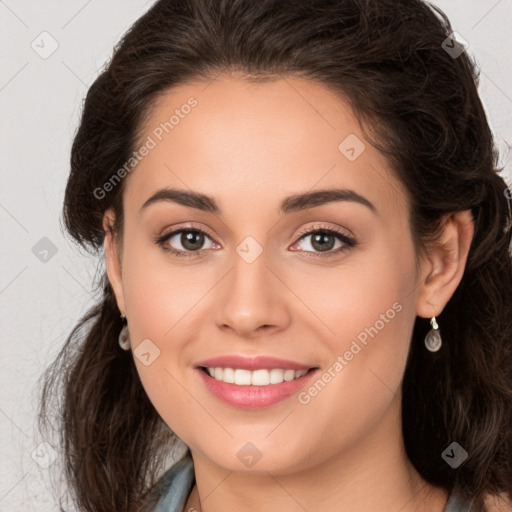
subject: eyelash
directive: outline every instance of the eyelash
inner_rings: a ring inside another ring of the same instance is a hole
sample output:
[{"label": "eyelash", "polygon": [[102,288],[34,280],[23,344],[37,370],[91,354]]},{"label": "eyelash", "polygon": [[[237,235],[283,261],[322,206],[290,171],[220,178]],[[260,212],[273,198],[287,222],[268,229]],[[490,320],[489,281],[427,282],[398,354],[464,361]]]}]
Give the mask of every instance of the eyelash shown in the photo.
[{"label": "eyelash", "polygon": [[[321,233],[335,236],[345,245],[334,252],[331,251],[322,253],[321,252],[303,251],[306,256],[315,258],[319,257],[324,258],[334,257],[349,250],[357,246],[356,240],[348,236],[336,228],[320,226],[315,227],[302,231],[297,234],[297,241],[293,245],[307,236]],[[196,257],[209,249],[203,249],[195,251],[185,251],[177,250],[166,245],[167,240],[171,237],[179,233],[188,232],[200,233],[205,235],[212,239],[210,234],[202,229],[191,226],[185,226],[156,238],[154,242],[162,248],[166,252],[179,257]]]}]

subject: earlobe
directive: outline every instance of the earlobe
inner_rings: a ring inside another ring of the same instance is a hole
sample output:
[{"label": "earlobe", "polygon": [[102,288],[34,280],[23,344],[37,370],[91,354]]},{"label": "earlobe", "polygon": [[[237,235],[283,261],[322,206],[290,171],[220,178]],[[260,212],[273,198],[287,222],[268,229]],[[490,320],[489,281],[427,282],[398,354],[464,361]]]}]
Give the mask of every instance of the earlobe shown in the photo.
[{"label": "earlobe", "polygon": [[446,216],[444,220],[441,235],[436,243],[429,251],[422,264],[423,270],[421,274],[416,309],[417,315],[424,318],[428,318],[440,314],[461,282],[464,272],[470,247],[474,233],[474,222],[470,209]]},{"label": "earlobe", "polygon": [[114,215],[111,210],[107,210],[104,215],[103,220],[103,227],[105,234],[103,246],[104,247],[105,261],[108,279],[113,289],[118,307],[121,313],[126,314],[124,299],[122,279],[122,273],[121,260],[119,252],[119,245],[115,237],[113,228],[114,224]]}]

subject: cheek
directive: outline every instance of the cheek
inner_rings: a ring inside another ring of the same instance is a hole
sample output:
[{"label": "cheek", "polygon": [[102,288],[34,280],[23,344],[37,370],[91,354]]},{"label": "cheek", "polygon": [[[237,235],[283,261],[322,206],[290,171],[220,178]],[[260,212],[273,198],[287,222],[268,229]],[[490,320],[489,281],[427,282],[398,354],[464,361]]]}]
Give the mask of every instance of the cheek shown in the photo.
[{"label": "cheek", "polygon": [[201,299],[208,287],[208,279],[201,273],[201,279],[197,278],[197,271],[191,266],[180,266],[170,261],[173,256],[167,256],[161,249],[150,246],[150,242],[138,239],[134,239],[126,243],[123,265],[123,286],[128,317],[134,319],[130,324],[131,330],[137,338],[145,337],[154,339],[155,343],[162,344],[164,339],[172,338],[174,328],[182,329],[189,320],[189,314]]},{"label": "cheek", "polygon": [[[312,422],[320,428],[311,430],[311,443],[315,442],[318,450],[315,457],[327,457],[332,451],[348,449],[376,429],[380,421],[392,410],[398,414],[400,391],[415,315],[413,296],[410,291],[414,273],[413,269],[397,265],[384,272],[384,268],[374,268],[372,272],[358,272],[356,267],[342,278],[331,280],[332,289],[347,287],[345,292],[331,294],[330,308],[324,308],[322,313],[331,312],[322,319],[335,331],[333,335],[324,337],[324,344],[329,355],[324,361],[325,365],[315,381],[298,396],[300,407],[293,416],[298,424]],[[290,442],[283,438],[282,442]],[[323,438],[330,442],[324,443]]]},{"label": "cheek", "polygon": [[[183,380],[182,376],[183,368],[191,362],[189,341],[197,337],[198,326],[204,325],[204,312],[199,306],[202,299],[218,278],[218,274],[211,272],[210,278],[202,273],[199,280],[197,271],[192,266],[180,268],[167,262],[165,254],[159,255],[153,248],[148,249],[147,242],[126,240],[123,262],[123,288],[134,360],[143,386],[148,396],[159,412],[164,416],[173,411],[187,410],[190,406],[190,397],[180,384]],[[163,419],[169,422],[172,418],[171,414]]]},{"label": "cheek", "polygon": [[359,403],[372,404],[376,407],[368,407],[369,414],[377,414],[383,399],[391,399],[399,390],[406,363],[415,316],[415,283],[416,275],[413,245],[404,240],[398,252],[392,244],[375,244],[375,250],[367,251],[345,267],[329,273],[328,279],[317,281],[309,303],[311,309],[319,313],[323,324],[329,327],[328,335],[323,337],[328,356],[323,361],[324,367],[330,369],[317,387],[304,395],[304,403],[322,390],[322,397],[318,401],[319,410],[335,403],[341,404],[339,410],[357,408]]},{"label": "cheek", "polygon": [[350,349],[352,341],[357,340],[363,345],[373,340],[390,340],[381,342],[375,347],[382,351],[397,350],[400,346],[407,347],[409,342],[408,331],[415,316],[414,312],[416,272],[414,265],[414,252],[412,244],[408,239],[400,240],[400,243],[389,243],[383,236],[375,238],[371,248],[362,249],[352,254],[336,266],[327,267],[307,265],[301,268],[280,269],[286,283],[293,283],[293,291],[307,306],[310,311],[304,316],[319,333],[325,333],[324,340],[330,346],[330,351],[339,354]]},{"label": "cheek", "polygon": [[141,382],[148,397],[162,418],[174,432],[187,432],[190,428],[188,421],[189,414],[196,417],[201,414],[201,410],[191,411],[191,395],[187,392],[188,386],[183,380],[182,368],[190,361],[186,359],[188,337],[184,335],[184,329],[191,321],[197,326],[194,316],[194,306],[202,295],[201,290],[193,285],[179,273],[165,273],[165,269],[155,266],[147,266],[141,261],[136,262],[132,257],[133,267],[126,265],[127,273],[125,291],[127,311],[132,313],[129,322],[129,329],[134,359]]}]

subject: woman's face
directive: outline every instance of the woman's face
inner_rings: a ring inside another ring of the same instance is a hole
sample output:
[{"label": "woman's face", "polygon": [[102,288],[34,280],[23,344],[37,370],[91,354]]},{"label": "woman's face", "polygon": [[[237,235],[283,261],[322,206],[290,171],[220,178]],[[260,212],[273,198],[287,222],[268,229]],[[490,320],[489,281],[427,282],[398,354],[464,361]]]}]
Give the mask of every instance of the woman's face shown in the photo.
[{"label": "woman's face", "polygon": [[[337,454],[349,454],[357,447],[371,451],[399,432],[400,388],[418,303],[421,267],[417,268],[409,224],[409,204],[403,188],[393,175],[387,162],[365,139],[347,104],[320,84],[293,77],[254,85],[241,78],[222,76],[208,85],[199,81],[178,87],[165,94],[146,118],[135,157],[139,165],[125,178],[124,205],[125,219],[120,271],[110,260],[109,272],[121,311],[126,314],[135,361],[144,388],[160,415],[196,456],[233,471],[270,471],[277,475],[312,467]],[[212,378],[203,367],[233,369],[212,371]]]}]

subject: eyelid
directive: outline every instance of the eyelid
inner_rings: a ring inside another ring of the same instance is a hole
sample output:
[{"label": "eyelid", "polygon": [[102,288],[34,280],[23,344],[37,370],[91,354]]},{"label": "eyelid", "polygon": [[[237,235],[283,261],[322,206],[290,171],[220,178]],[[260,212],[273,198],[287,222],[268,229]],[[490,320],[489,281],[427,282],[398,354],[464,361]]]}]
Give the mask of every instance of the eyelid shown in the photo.
[{"label": "eyelid", "polygon": [[318,224],[316,225],[307,227],[300,231],[295,237],[298,240],[292,244],[292,246],[300,243],[303,239],[318,233],[327,233],[341,241],[342,246],[335,250],[331,250],[322,252],[302,250],[298,251],[300,255],[310,258],[319,258],[324,260],[339,257],[346,252],[357,247],[359,243],[353,235],[351,230],[344,228],[351,234],[349,235],[340,228],[336,226],[330,226],[323,224]]},{"label": "eyelid", "polygon": [[[355,236],[352,231],[347,228],[342,229],[335,226],[331,226],[324,224],[315,224],[315,225],[307,227],[298,232],[295,237],[299,239],[305,235],[309,235],[313,234],[318,231],[327,231],[334,232],[347,238],[353,238],[355,241]],[[344,233],[343,229],[346,231]]]},{"label": "eyelid", "polygon": [[196,231],[205,235],[212,240],[212,242],[218,245],[213,236],[208,229],[193,222],[189,222],[182,225],[174,226],[172,228],[166,229],[160,234],[156,235],[153,239],[154,243],[161,247],[165,252],[170,253],[176,256],[193,257],[199,255],[208,250],[209,249],[201,249],[197,251],[185,251],[166,246],[166,241],[173,236],[184,231]]},{"label": "eyelid", "polygon": [[214,237],[210,231],[206,228],[201,225],[195,223],[195,222],[191,221],[181,225],[174,226],[168,230],[164,230],[161,235],[158,235],[158,238],[162,238],[167,237],[181,231],[193,230],[201,232],[206,234],[213,239]]}]

